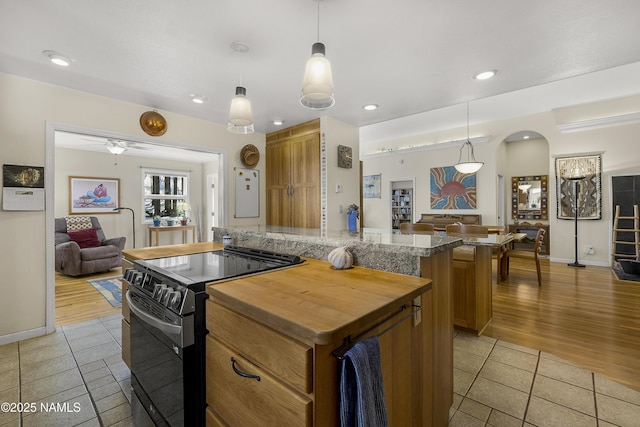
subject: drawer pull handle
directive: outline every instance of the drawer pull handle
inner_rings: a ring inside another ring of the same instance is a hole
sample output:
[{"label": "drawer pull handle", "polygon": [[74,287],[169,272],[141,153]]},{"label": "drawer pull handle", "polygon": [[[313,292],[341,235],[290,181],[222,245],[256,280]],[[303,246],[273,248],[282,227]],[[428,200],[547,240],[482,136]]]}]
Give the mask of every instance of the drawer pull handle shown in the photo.
[{"label": "drawer pull handle", "polygon": [[259,375],[255,375],[243,372],[236,368],[236,361],[234,357],[231,357],[232,367],[232,368],[236,374],[245,378],[254,379],[258,381],[260,381],[261,380]]}]

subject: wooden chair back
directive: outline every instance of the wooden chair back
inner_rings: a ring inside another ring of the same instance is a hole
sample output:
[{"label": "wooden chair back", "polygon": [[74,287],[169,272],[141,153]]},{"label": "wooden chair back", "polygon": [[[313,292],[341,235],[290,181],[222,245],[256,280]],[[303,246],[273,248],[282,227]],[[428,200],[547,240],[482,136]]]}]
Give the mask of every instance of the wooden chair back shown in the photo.
[{"label": "wooden chair back", "polygon": [[536,270],[537,274],[538,284],[540,287],[542,284],[542,280],[539,255],[543,244],[544,238],[546,232],[544,228],[540,228],[537,233],[534,245],[534,251],[515,250],[511,249],[507,251],[505,255],[507,258],[507,274],[509,270],[509,258],[518,258],[531,259],[535,261],[536,265]]},{"label": "wooden chair back", "polygon": [[434,228],[433,224],[417,223],[401,223],[399,227],[401,234],[432,234]]},{"label": "wooden chair back", "polygon": [[489,232],[488,227],[486,226],[471,224],[450,224],[446,226],[446,233],[448,234],[457,235],[455,234],[461,235],[488,236]]}]

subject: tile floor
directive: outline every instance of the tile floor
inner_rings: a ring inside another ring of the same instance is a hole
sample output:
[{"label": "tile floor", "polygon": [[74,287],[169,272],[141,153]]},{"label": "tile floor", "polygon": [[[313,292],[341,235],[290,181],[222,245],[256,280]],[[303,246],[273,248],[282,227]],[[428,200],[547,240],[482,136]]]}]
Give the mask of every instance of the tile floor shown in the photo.
[{"label": "tile floor", "polygon": [[[454,340],[454,404],[451,410],[450,426],[601,426],[640,426],[640,393],[632,390],[545,353],[489,338],[456,333]],[[130,414],[130,373],[120,356],[121,349],[120,314],[58,328],[55,334],[0,346],[0,402],[36,403],[37,411],[26,413],[0,411],[0,427],[29,426],[65,427],[76,426],[133,426]],[[57,410],[43,411],[41,405],[59,404]]]},{"label": "tile floor", "polygon": [[546,353],[486,337],[478,337],[458,332],[454,339],[454,404],[451,410],[450,426],[559,426],[566,427],[589,426],[640,426],[640,393]]},{"label": "tile floor", "polygon": [[[130,411],[130,371],[121,358],[121,315],[119,314],[57,328],[55,334],[0,346],[0,402],[21,402],[30,405],[22,413],[5,410],[4,405],[0,413],[0,426],[48,427],[95,426],[133,426]],[[34,403],[35,411],[31,410]]]}]

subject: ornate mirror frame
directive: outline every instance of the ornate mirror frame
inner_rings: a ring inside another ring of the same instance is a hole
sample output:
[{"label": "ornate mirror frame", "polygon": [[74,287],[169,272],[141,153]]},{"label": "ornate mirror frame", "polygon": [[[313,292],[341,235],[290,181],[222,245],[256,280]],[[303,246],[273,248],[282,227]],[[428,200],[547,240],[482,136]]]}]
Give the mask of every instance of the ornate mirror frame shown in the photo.
[{"label": "ornate mirror frame", "polygon": [[[537,219],[548,220],[548,175],[535,175],[533,176],[516,176],[512,177],[512,219]],[[521,186],[525,183],[531,182],[540,181],[540,204],[539,209],[523,209],[519,208]]]}]

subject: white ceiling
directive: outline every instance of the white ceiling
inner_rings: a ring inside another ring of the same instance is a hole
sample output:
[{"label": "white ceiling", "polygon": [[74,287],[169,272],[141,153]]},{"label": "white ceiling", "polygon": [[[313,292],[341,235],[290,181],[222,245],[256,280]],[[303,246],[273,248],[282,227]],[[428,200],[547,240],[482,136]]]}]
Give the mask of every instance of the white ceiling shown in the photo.
[{"label": "white ceiling", "polygon": [[[278,129],[270,122],[277,117],[292,125],[327,114],[345,122],[363,126],[440,109],[640,61],[640,40],[638,28],[640,0],[484,0],[406,0],[395,2],[379,0],[321,0],[320,5],[320,36],[332,65],[336,104],[326,113],[305,109],[299,102],[303,70],[317,36],[317,3],[312,0],[192,0],[185,2],[170,0],[63,0],[0,0],[0,71],[148,106],[153,109],[172,112],[226,124],[229,105],[236,85],[244,85],[253,108],[256,131],[267,133]],[[64,69],[53,66],[42,53],[53,49],[73,58],[72,66]],[[472,79],[474,74],[485,69],[498,69],[497,77],[483,82]],[[233,41],[244,41],[250,48],[249,53],[234,53],[230,46]],[[199,106],[190,101],[190,94],[206,95],[208,102]],[[377,111],[367,113],[361,107],[369,102],[381,105]],[[464,113],[457,124],[464,125]]]}]

